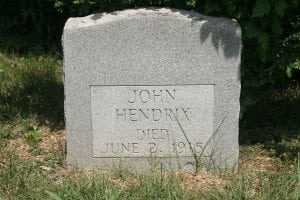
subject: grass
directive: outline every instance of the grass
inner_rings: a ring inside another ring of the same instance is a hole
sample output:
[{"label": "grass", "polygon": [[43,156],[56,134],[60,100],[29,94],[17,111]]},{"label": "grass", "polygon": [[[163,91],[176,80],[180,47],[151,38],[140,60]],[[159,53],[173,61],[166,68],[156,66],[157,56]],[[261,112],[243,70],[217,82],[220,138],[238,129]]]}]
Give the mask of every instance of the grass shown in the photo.
[{"label": "grass", "polygon": [[67,169],[65,161],[65,134],[63,120],[63,100],[62,61],[60,57],[51,55],[32,55],[22,56],[0,53],[0,199],[144,199],[267,199],[300,199],[300,83],[296,81],[277,87],[267,87],[255,92],[252,97],[256,99],[257,103],[246,111],[240,125],[240,149],[239,170],[235,172],[223,170],[207,171],[200,170],[196,173],[191,173],[159,170],[141,174],[116,168],[109,172],[97,170]]},{"label": "grass", "polygon": [[25,57],[19,57],[0,53],[0,121],[13,121],[17,118],[21,118],[21,119],[33,116],[38,116],[40,122],[48,122],[54,124],[59,124],[63,123],[63,98],[62,65],[62,61],[56,56],[43,56],[29,55]]},{"label": "grass", "polygon": [[267,151],[258,146],[250,148],[242,148],[240,167],[239,172],[221,171],[190,173],[161,171],[157,171],[141,174],[125,171],[119,171],[105,172],[97,170],[88,170],[84,171],[79,169],[67,170],[64,162],[58,162],[54,152],[47,152],[43,149],[37,152],[32,149],[28,149],[30,156],[26,159],[23,151],[2,150],[1,159],[0,176],[0,192],[3,198],[12,199],[126,199],[299,199],[299,180],[297,180],[300,172],[296,165],[287,165],[274,157],[270,157]]},{"label": "grass", "polygon": [[300,152],[300,80],[294,80],[285,85],[273,86],[262,88],[254,93],[251,98],[256,99],[257,103],[248,109],[240,123],[240,144],[245,145],[260,144],[270,151],[276,154],[276,156],[287,160],[296,159],[298,152]]}]

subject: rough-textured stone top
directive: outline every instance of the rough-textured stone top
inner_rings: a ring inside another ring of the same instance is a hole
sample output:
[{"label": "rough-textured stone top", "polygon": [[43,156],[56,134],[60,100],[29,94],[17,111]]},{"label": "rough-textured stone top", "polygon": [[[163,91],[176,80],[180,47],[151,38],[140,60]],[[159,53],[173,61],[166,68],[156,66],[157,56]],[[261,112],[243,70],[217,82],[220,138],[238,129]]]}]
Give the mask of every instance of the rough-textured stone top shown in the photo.
[{"label": "rough-textured stone top", "polygon": [[[130,17],[146,15],[148,16],[152,15],[177,17],[185,20],[196,21],[201,21],[203,22],[210,21],[214,23],[220,23],[225,24],[225,22],[229,23],[236,22],[234,19],[231,20],[227,18],[218,17],[220,18],[206,16],[194,11],[189,11],[167,8],[142,8],[140,9],[130,9],[121,11],[117,11],[109,13],[105,13],[93,14],[83,17],[79,17],[69,18],[66,23],[64,29],[80,28],[98,25],[111,22],[130,18]],[[226,26],[223,27],[226,28]]]}]

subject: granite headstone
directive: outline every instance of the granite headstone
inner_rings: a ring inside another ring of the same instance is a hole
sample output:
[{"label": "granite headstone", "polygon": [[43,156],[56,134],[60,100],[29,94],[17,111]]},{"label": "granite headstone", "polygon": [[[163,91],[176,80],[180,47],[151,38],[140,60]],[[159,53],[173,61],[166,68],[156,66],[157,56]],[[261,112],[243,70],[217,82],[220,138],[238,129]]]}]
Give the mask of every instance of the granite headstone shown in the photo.
[{"label": "granite headstone", "polygon": [[67,137],[67,164],[83,167],[95,167],[103,169],[112,169],[120,166],[141,171],[155,166],[188,170],[198,167],[235,167],[238,160],[239,144],[238,146],[240,81],[241,31],[236,21],[224,18],[209,17],[195,12],[164,8],[158,9],[147,9],[127,10],[109,13],[94,14],[84,17],[68,19],[64,28],[63,38],[65,101],[65,114]]}]

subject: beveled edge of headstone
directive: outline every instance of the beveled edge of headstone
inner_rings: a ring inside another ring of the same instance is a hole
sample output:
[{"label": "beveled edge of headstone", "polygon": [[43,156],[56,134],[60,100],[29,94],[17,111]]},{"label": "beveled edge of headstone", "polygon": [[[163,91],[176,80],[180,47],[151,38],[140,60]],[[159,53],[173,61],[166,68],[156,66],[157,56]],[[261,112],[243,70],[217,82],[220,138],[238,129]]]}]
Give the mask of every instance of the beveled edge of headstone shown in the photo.
[{"label": "beveled edge of headstone", "polygon": [[149,7],[151,8],[128,9],[119,11],[98,13],[89,15],[84,17],[75,17],[69,18],[65,24],[64,30],[69,29],[83,28],[92,26],[99,25],[124,19],[134,16],[141,16],[145,15],[149,16],[151,15],[170,16],[192,21],[199,21],[206,22],[208,21],[218,23],[224,23],[224,20],[233,23],[237,23],[235,19],[231,19],[222,17],[217,17],[207,16],[197,12],[190,10],[182,10],[171,8],[159,8]]}]

